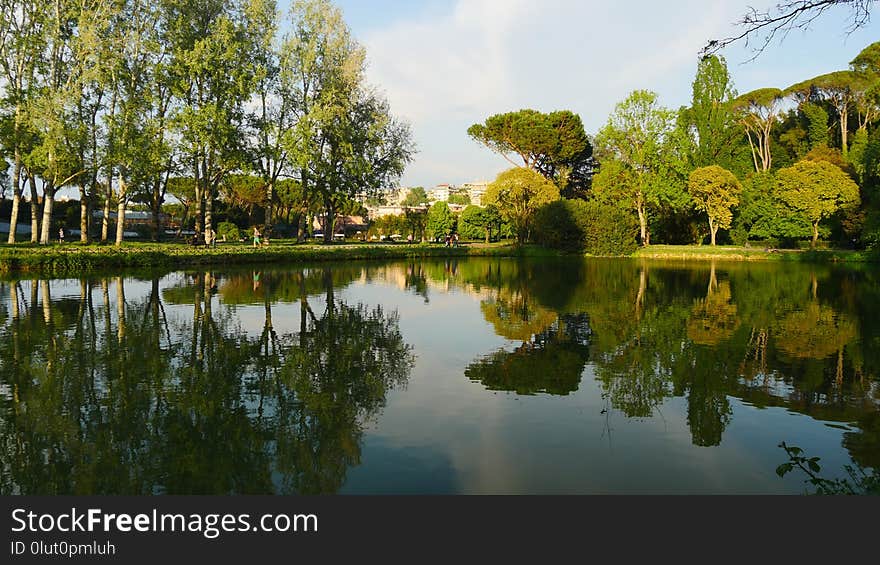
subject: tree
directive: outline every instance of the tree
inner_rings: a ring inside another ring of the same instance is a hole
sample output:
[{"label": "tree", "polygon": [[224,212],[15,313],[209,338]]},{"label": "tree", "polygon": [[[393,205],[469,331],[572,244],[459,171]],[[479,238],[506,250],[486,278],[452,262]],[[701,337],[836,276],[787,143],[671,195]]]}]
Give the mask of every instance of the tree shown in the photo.
[{"label": "tree", "polygon": [[493,229],[497,230],[501,222],[497,209],[493,206],[480,207],[473,205],[468,205],[462,212],[460,216],[458,229],[464,237],[475,239],[484,237],[486,243],[490,243]]},{"label": "tree", "polygon": [[447,203],[442,201],[434,203],[428,211],[425,230],[429,238],[433,239],[450,234],[455,231],[455,226],[456,222],[455,217],[450,210]]},{"label": "tree", "polygon": [[278,201],[277,185],[286,168],[288,155],[284,140],[292,135],[296,124],[293,98],[290,93],[295,88],[291,81],[294,77],[287,71],[293,66],[288,59],[292,54],[288,49],[277,49],[274,40],[277,30],[278,12],[275,0],[262,0],[248,5],[255,25],[248,30],[253,34],[253,62],[255,66],[255,89],[258,100],[257,109],[251,113],[248,120],[251,131],[248,150],[249,161],[262,180],[266,206],[265,231],[270,232],[275,216],[275,206]]},{"label": "tree", "polygon": [[804,156],[804,160],[815,161],[826,161],[838,167],[850,176],[854,181],[858,182],[858,173],[850,162],[845,158],[840,150],[826,146],[819,146],[812,149]]},{"label": "tree", "polygon": [[756,35],[766,34],[760,38],[753,58],[758,56],[778,34],[784,37],[793,29],[807,30],[814,21],[831,8],[845,6],[849,8],[849,30],[853,31],[867,24],[870,19],[870,13],[875,0],[782,0],[771,9],[761,11],[750,7],[737,24],[744,30],[737,35],[721,39],[710,40],[700,53],[704,55],[716,53],[727,46],[744,39],[747,45]]},{"label": "tree", "polygon": [[828,124],[829,116],[827,111],[821,105],[810,102],[801,103],[799,110],[807,120],[807,135],[810,149],[828,145],[829,137],[829,129]]},{"label": "tree", "polygon": [[[35,74],[43,46],[43,32],[48,16],[48,5],[24,0],[1,0],[0,5],[0,67],[3,73],[4,93],[1,107],[10,113],[9,124],[3,128],[2,146],[13,159],[12,192],[12,207],[10,217],[9,244],[15,243],[19,210],[23,189],[23,160],[34,140],[28,128],[27,105],[33,96]],[[32,225],[32,237],[36,237],[36,228]],[[36,205],[36,198],[32,198],[32,207]]]},{"label": "tree", "polygon": [[793,213],[802,216],[810,222],[812,227],[811,248],[815,248],[819,234],[818,227],[821,220],[830,216],[840,209],[860,204],[859,188],[849,176],[838,167],[826,161],[811,161],[803,160],[790,167],[779,170],[777,174],[776,196],[783,206]]},{"label": "tree", "polygon": [[864,76],[856,72],[847,70],[828,73],[793,85],[786,90],[787,93],[798,93],[802,96],[812,96],[826,101],[837,111],[839,123],[841,150],[845,156],[848,150],[848,119],[851,111],[856,105],[857,99],[864,97],[869,87],[868,82]]},{"label": "tree", "polygon": [[453,204],[466,206],[471,204],[470,196],[466,193],[458,193],[456,194],[451,194],[448,199],[448,204]]},{"label": "tree", "polygon": [[420,208],[414,209],[411,208],[404,211],[402,215],[404,228],[398,231],[407,231],[416,240],[425,242],[427,226],[427,218],[428,214]]},{"label": "tree", "polygon": [[859,131],[866,131],[868,125],[877,120],[880,115],[880,42],[875,42],[861,51],[859,55],[850,62],[850,68],[859,75],[862,88],[858,89],[855,93],[855,102],[859,124]]},{"label": "tree", "polygon": [[180,204],[182,208],[182,214],[179,227],[178,236],[180,231],[187,227],[191,210],[197,205],[196,198],[196,191],[194,178],[186,177],[172,177],[167,181],[168,191]]},{"label": "tree", "polygon": [[224,178],[219,187],[220,193],[226,201],[235,206],[242,208],[247,211],[249,225],[255,225],[254,216],[255,208],[266,205],[268,196],[263,178],[251,175],[243,175],[233,174]]},{"label": "tree", "polygon": [[694,170],[690,175],[688,185],[688,190],[695,203],[695,209],[707,213],[711,237],[711,245],[716,246],[716,235],[719,228],[727,229],[731,226],[733,214],[731,209],[739,204],[739,196],[742,190],[739,182],[732,173],[715,164]]},{"label": "tree", "polygon": [[[589,186],[594,166],[592,145],[584,130],[580,116],[569,111],[557,111],[546,114],[529,109],[490,116],[483,124],[474,124],[467,131],[471,138],[499,154],[514,166],[522,166],[537,171],[557,184],[561,192],[570,195],[584,196]],[[515,161],[512,155],[519,157],[521,164]]]},{"label": "tree", "polygon": [[495,206],[503,218],[512,224],[518,244],[523,244],[529,237],[531,220],[534,213],[544,204],[560,199],[559,191],[557,187],[538,173],[528,169],[518,168],[512,168],[498,175],[495,181],[490,184],[483,199],[484,204]]},{"label": "tree", "polygon": [[[662,148],[673,130],[675,121],[675,113],[659,105],[657,93],[637,89],[628,98],[617,105],[607,124],[599,133],[596,141],[603,157],[607,156],[609,161],[616,162],[604,177],[601,184],[602,191],[618,194],[607,196],[611,199],[623,199],[637,212],[640,228],[640,240],[643,245],[649,245],[648,222],[648,205],[661,200],[660,191],[668,186],[662,177],[665,167]],[[603,160],[603,168],[608,164]],[[604,175],[600,168],[600,176]]]},{"label": "tree", "polygon": [[774,88],[763,88],[745,94],[733,101],[733,107],[738,117],[739,122],[745,130],[752,153],[754,167],[756,172],[765,172],[770,170],[772,164],[771,143],[771,135],[773,127],[778,122],[779,103],[783,96],[782,90]]},{"label": "tree", "polygon": [[156,5],[145,0],[126,0],[122,10],[115,15],[110,33],[114,53],[110,62],[108,86],[114,101],[114,112],[107,116],[108,137],[114,141],[108,147],[106,159],[111,178],[115,175],[118,184],[117,197],[117,221],[115,242],[118,247],[123,241],[126,208],[130,200],[137,195],[148,201],[154,200],[154,237],[158,238],[157,217],[167,187],[169,151],[165,140],[166,115],[170,101],[170,89],[162,76],[163,54],[160,46],[159,12]]},{"label": "tree", "polygon": [[692,87],[692,100],[691,107],[684,111],[682,117],[694,142],[690,162],[697,167],[729,162],[739,137],[735,116],[732,110],[732,102],[737,96],[724,58],[713,55],[700,60]]},{"label": "tree", "polygon": [[213,221],[213,203],[219,184],[225,175],[242,167],[246,161],[244,147],[245,103],[255,88],[255,65],[241,63],[251,60],[259,38],[253,32],[263,20],[257,11],[248,8],[261,0],[239,0],[231,4],[226,0],[213,0],[195,3],[184,0],[169,0],[163,6],[168,32],[166,36],[167,46],[173,54],[169,70],[175,94],[181,101],[172,117],[182,150],[185,167],[191,171],[196,184],[196,231],[209,230]]},{"label": "tree", "polygon": [[415,187],[409,190],[402,204],[403,206],[410,207],[415,207],[427,204],[429,201],[426,191],[423,187]]},{"label": "tree", "polygon": [[342,201],[363,193],[370,196],[399,178],[415,151],[409,126],[393,117],[387,101],[365,84],[365,53],[343,21],[341,11],[326,0],[301,0],[294,3],[290,34],[285,41],[284,49],[290,52],[292,95],[298,119],[294,133],[286,142],[291,161],[292,176],[298,180],[306,193],[313,194],[323,203],[326,228],[324,232],[325,242],[330,242],[337,211]]}]

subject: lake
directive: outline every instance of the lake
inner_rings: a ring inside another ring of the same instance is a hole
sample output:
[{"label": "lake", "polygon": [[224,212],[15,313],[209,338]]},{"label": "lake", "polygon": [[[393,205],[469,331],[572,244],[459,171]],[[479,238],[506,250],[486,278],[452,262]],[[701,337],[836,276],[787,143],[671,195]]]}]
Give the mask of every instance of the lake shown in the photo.
[{"label": "lake", "polygon": [[7,494],[584,493],[803,493],[804,474],[776,475],[776,466],[789,460],[779,445],[783,441],[819,458],[823,477],[844,477],[847,464],[875,468],[880,461],[880,270],[783,263],[669,263],[626,260],[472,258],[440,260],[299,265],[56,279],[0,279],[0,493]]}]

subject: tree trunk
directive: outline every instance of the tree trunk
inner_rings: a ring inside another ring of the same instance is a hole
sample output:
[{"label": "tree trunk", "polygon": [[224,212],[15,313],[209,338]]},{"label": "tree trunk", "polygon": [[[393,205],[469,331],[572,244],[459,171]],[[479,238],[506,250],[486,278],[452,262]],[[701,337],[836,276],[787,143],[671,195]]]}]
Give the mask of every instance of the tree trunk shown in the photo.
[{"label": "tree trunk", "polygon": [[40,231],[39,217],[40,213],[40,207],[37,194],[35,175],[29,174],[29,183],[31,199],[31,243],[37,243],[39,239]]},{"label": "tree trunk", "polygon": [[847,141],[848,133],[847,131],[848,127],[848,109],[845,104],[840,113],[841,141],[841,150],[844,157],[846,157],[848,153],[848,145]]},{"label": "tree trunk", "polygon": [[272,226],[274,211],[274,183],[270,182],[267,186],[267,203],[265,211],[265,226],[264,230],[268,236]]},{"label": "tree trunk", "polygon": [[327,243],[331,243],[333,239],[333,234],[335,226],[335,212],[333,204],[330,199],[325,199],[325,213],[324,242]]},{"label": "tree trunk", "polygon": [[160,182],[158,179],[154,181],[153,192],[151,200],[151,211],[153,215],[152,222],[152,241],[157,242],[160,240],[160,234],[161,228],[160,217],[161,205],[163,198],[160,191]]},{"label": "tree trunk", "polygon": [[[213,228],[213,187],[207,186],[205,192],[205,203],[204,226],[204,233],[209,233]],[[263,235],[267,237],[267,234]]]},{"label": "tree trunk", "polygon": [[198,155],[193,155],[194,187],[194,205],[193,209],[194,225],[194,230],[197,236],[202,232],[202,223],[203,196],[204,196],[202,188],[199,165],[198,162]]},{"label": "tree trunk", "polygon": [[54,188],[45,185],[44,190],[44,197],[43,212],[42,229],[40,239],[40,244],[48,244],[50,239],[50,230],[52,226],[52,214],[54,199]]},{"label": "tree trunk", "polygon": [[17,230],[17,223],[21,198],[21,166],[20,157],[16,155],[16,159],[13,176],[13,196],[8,240],[7,244],[14,244]]},{"label": "tree trunk", "polygon": [[108,169],[107,184],[107,189],[105,193],[105,197],[103,207],[103,213],[101,237],[101,242],[106,243],[109,236],[109,221],[110,207],[113,194],[112,183],[113,178],[112,173],[112,169]]},{"label": "tree trunk", "polygon": [[85,186],[84,185],[80,187],[80,241],[83,243],[89,243],[89,211],[90,207],[86,192]]},{"label": "tree trunk", "polygon": [[490,230],[487,226],[485,229],[485,243],[488,244],[490,243]]},{"label": "tree trunk", "polygon": [[709,222],[709,223],[711,238],[711,245],[714,247],[716,244],[716,237],[717,229],[718,229],[714,224],[713,220],[710,217]]},{"label": "tree trunk", "polygon": [[640,240],[643,246],[648,246],[647,235],[647,224],[646,217],[643,206],[637,206],[637,211],[639,220],[640,230]]},{"label": "tree trunk", "polygon": [[120,191],[117,209],[117,221],[115,241],[116,247],[121,246],[124,238],[126,203],[127,197],[125,187],[122,180],[120,178]]},{"label": "tree trunk", "polygon": [[817,221],[812,224],[812,230],[813,232],[812,237],[811,244],[810,248],[815,250],[818,239],[818,221]]}]

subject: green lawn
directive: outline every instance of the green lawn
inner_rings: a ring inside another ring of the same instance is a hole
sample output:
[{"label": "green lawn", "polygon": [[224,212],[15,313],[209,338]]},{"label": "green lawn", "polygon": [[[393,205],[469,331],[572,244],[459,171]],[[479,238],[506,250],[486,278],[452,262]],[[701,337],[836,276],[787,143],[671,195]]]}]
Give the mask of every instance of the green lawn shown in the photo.
[{"label": "green lawn", "polygon": [[173,268],[201,265],[249,264],[271,262],[292,262],[448,256],[509,256],[542,254],[542,250],[532,248],[518,249],[507,243],[466,243],[452,249],[438,244],[395,244],[339,243],[327,245],[310,243],[300,245],[293,240],[273,240],[269,246],[253,247],[251,243],[219,243],[215,249],[181,243],[154,243],[126,242],[118,248],[111,244],[52,243],[45,246],[27,243],[0,246],[0,272],[29,271],[56,273],[70,273],[122,267],[150,267]]},{"label": "green lawn", "polygon": [[762,247],[719,246],[675,245],[652,245],[637,250],[634,256],[639,258],[673,260],[714,260],[761,261],[850,262],[858,262],[874,261],[878,258],[870,253],[862,251],[823,249],[813,251],[807,250],[772,249]]}]

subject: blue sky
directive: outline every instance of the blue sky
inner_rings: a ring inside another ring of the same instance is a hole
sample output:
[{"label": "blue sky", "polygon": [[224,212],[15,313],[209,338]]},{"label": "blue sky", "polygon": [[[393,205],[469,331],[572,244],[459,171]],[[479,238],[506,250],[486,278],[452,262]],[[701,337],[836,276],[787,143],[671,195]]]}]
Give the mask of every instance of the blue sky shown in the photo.
[{"label": "blue sky", "polygon": [[[693,0],[612,2],[591,0],[364,0],[336,0],[355,35],[367,50],[370,81],[387,95],[394,112],[411,123],[419,152],[401,181],[406,186],[491,180],[508,164],[468,138],[466,128],[494,113],[529,108],[545,111],[569,109],[581,115],[588,133],[593,134],[605,123],[615,104],[636,88],[658,91],[662,104],[674,108],[688,103],[699,49],[710,39],[735,33],[734,23],[750,4],[763,9],[777,0]],[[847,8],[839,8],[824,15],[807,32],[793,31],[781,44],[777,39],[756,61],[746,62],[753,53],[740,44],[724,51],[739,93],[766,86],[784,87],[819,74],[843,68],[865,46],[880,38],[880,18],[851,34],[846,33]]]}]

